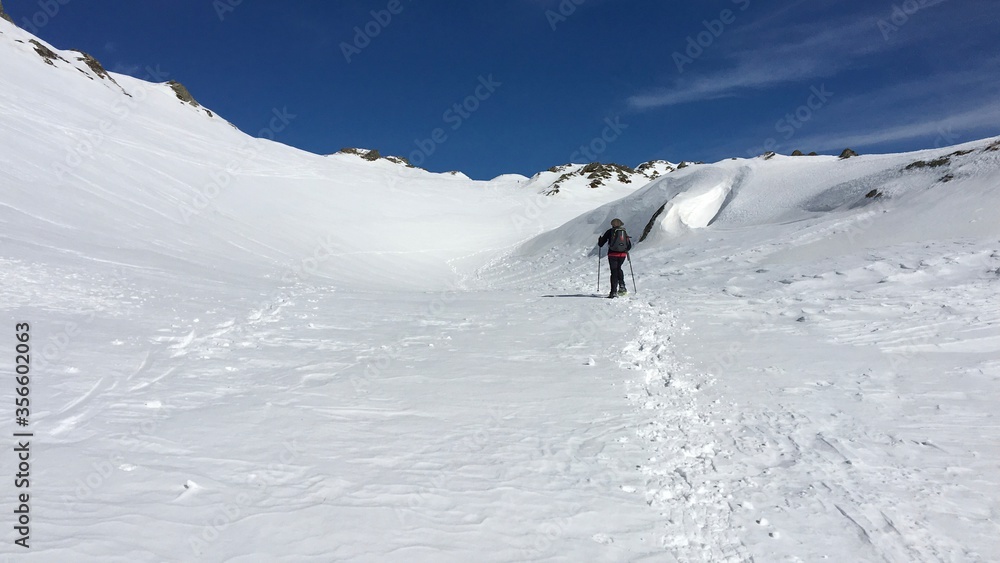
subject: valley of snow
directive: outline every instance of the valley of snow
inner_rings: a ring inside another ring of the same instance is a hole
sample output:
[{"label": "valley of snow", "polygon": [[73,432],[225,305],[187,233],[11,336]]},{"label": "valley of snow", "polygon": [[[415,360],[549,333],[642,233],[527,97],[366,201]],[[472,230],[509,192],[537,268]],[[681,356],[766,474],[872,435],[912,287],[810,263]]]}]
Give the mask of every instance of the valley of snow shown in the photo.
[{"label": "valley of snow", "polygon": [[[246,135],[204,108],[181,102],[171,87],[115,74],[104,77],[71,50],[46,60],[28,33],[0,19],[0,302],[6,320],[3,469],[0,556],[9,561],[83,562],[256,561],[1000,561],[1000,212],[1000,141],[994,139],[909,154],[738,159],[667,172],[652,182],[588,188],[581,177],[545,197],[560,171],[481,182],[348,155],[319,156]],[[607,262],[598,283],[596,240],[615,216],[624,220],[637,244],[631,256],[637,288],[627,299],[607,300]],[[15,425],[15,326],[31,324],[30,425]],[[15,488],[17,432],[31,432],[30,489]],[[16,494],[30,492],[30,550],[16,544]],[[261,134],[277,137],[297,120],[278,107]]]}]

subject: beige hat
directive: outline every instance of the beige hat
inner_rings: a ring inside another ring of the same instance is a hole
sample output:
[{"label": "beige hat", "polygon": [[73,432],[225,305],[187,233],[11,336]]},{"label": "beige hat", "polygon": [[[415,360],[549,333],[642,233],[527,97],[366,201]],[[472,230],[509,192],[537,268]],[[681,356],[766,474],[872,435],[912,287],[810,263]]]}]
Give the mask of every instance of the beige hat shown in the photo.
[{"label": "beige hat", "polygon": [[616,218],[611,221],[611,226],[615,228],[619,228],[623,226],[624,224],[620,219]]}]

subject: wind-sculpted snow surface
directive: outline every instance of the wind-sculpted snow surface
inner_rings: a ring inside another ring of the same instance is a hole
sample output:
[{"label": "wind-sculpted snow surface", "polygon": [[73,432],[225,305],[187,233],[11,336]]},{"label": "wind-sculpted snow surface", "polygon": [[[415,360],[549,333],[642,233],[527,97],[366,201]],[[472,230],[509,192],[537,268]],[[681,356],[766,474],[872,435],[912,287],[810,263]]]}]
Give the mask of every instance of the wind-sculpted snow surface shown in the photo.
[{"label": "wind-sculpted snow surface", "polygon": [[[1000,559],[1000,438],[996,421],[1000,375],[1000,166],[996,140],[906,155],[753,159],[687,166],[635,191],[566,189],[553,198],[539,195],[515,175],[481,183],[348,155],[323,157],[243,134],[209,111],[181,102],[170,87],[113,74],[117,86],[90,72],[91,67],[0,20],[0,308],[11,325],[28,322],[33,326],[31,552],[4,539],[0,557],[42,561],[503,561],[995,561]],[[632,256],[638,290],[624,300],[596,298],[596,238],[617,216],[640,238]],[[295,123],[294,111],[278,108],[261,127],[266,138]]]}]

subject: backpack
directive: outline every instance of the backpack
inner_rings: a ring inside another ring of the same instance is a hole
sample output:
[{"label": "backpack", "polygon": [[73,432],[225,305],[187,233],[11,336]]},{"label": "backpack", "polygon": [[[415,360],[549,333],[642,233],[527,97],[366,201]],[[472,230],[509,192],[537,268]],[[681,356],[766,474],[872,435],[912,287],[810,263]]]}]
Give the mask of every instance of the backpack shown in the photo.
[{"label": "backpack", "polygon": [[628,235],[624,228],[615,228],[610,240],[609,249],[610,252],[628,252],[630,248]]}]

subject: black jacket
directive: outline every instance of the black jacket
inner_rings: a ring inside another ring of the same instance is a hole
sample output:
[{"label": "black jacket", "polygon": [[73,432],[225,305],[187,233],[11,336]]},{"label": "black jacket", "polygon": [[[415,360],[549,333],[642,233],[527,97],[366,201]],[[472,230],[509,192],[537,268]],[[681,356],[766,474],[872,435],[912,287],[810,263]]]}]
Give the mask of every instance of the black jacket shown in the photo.
[{"label": "black jacket", "polygon": [[[599,238],[598,242],[598,246],[602,247],[606,244],[610,243],[611,239],[612,239],[615,228],[610,228]],[[628,236],[626,231],[626,235],[628,239],[628,250],[630,251],[632,247],[631,237]],[[609,251],[609,255],[616,254]]]}]

